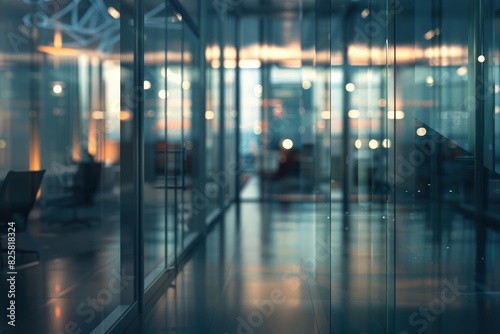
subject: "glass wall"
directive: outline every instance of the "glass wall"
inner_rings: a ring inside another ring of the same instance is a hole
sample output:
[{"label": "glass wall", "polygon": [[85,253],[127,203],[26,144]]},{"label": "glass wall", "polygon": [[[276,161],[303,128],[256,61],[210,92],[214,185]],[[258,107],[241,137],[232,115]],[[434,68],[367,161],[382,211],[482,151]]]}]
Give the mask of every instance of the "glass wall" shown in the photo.
[{"label": "glass wall", "polygon": [[[182,89],[182,129],[181,134],[182,138],[181,148],[185,162],[183,167],[184,179],[182,195],[183,210],[181,228],[181,249],[185,249],[194,239],[198,235],[199,231],[204,225],[204,206],[200,208],[197,195],[201,193],[207,198],[208,193],[201,182],[200,173],[204,171],[196,167],[203,165],[204,161],[201,154],[204,150],[205,142],[204,132],[199,131],[205,124],[205,112],[201,108],[201,94],[200,90],[201,84],[200,69],[201,71],[200,52],[200,42],[199,37],[195,35],[191,29],[184,23],[183,26],[183,51],[182,56],[183,74],[181,87]],[[203,225],[199,224],[203,221]]]},{"label": "glass wall", "polygon": [[[305,177],[310,180],[312,174],[315,211],[314,212],[315,237],[314,250],[314,279],[310,279],[309,284],[318,327],[320,333],[335,333],[332,318],[332,294],[334,270],[332,268],[332,235],[336,235],[339,231],[334,232],[332,223],[334,208],[331,175],[333,168],[331,156],[333,127],[331,122],[338,107],[332,98],[331,94],[333,78],[331,74],[332,50],[331,32],[332,22],[330,15],[331,9],[329,2],[316,1],[314,10],[305,16],[305,21],[313,23],[311,28],[306,24],[302,27],[303,49],[312,51],[313,57],[304,56],[302,64],[304,70],[302,78],[303,102],[300,111],[305,113],[299,133],[304,131],[302,142],[304,146],[301,162]],[[312,27],[315,34],[314,46],[308,38]],[[312,114],[308,117],[308,108],[312,109]],[[337,212],[334,220],[338,219]],[[312,124],[310,128],[306,125]]]},{"label": "glass wall", "polygon": [[497,1],[482,2],[382,1],[332,2],[331,88],[332,180],[332,305],[332,331],[351,333],[401,333],[492,332],[499,324],[494,315],[499,311],[493,296],[498,290],[498,267],[494,263],[498,257],[497,172],[497,111],[495,95],[499,92],[497,74]]},{"label": "glass wall", "polygon": [[223,72],[221,65],[224,62],[222,50],[222,32],[223,22],[217,14],[216,9],[212,6],[208,7],[206,38],[206,51],[205,55],[206,61],[206,110],[205,114],[206,124],[206,157],[205,162],[207,187],[210,183],[210,187],[218,189],[213,196],[208,198],[206,213],[207,217],[206,222],[208,223],[211,217],[219,211],[221,207],[218,188],[215,179],[216,173],[220,170],[221,158],[221,145],[220,136],[221,112],[223,104],[221,102],[223,91],[221,76]]},{"label": "glass wall", "polygon": [[240,156],[242,171],[240,183],[242,188],[241,199],[260,199],[261,185],[260,173],[264,170],[263,163],[263,147],[261,143],[266,123],[262,121],[263,99],[264,90],[263,81],[263,77],[264,69],[259,54],[263,52],[263,46],[259,44],[261,38],[261,34],[251,33],[262,29],[262,24],[258,17],[247,17],[243,16],[240,20],[240,41],[241,45],[240,56],[240,92],[241,106],[239,131],[240,133]]},{"label": "glass wall", "polygon": [[224,83],[223,87],[225,91],[224,96],[225,100],[223,121],[224,145],[223,164],[221,170],[227,175],[224,175],[225,180],[218,180],[221,184],[221,193],[223,204],[229,203],[236,196],[235,181],[235,177],[229,177],[229,175],[235,175],[233,171],[238,164],[238,160],[236,156],[236,132],[238,128],[236,123],[237,119],[238,107],[236,104],[236,92],[238,87],[236,83],[236,72],[238,66],[236,44],[236,35],[237,31],[236,26],[237,23],[234,15],[228,15],[223,24],[223,30],[225,31],[224,56]]},{"label": "glass wall", "polygon": [[[498,89],[496,42],[496,17],[499,7],[498,1],[489,0],[480,2],[426,1],[415,3],[403,1],[390,7],[399,12],[396,23],[400,28],[392,37],[395,49],[390,82],[395,88],[391,103],[396,111],[396,120],[390,125],[396,142],[390,157],[394,161],[389,170],[394,172],[391,182],[393,193],[391,199],[396,220],[394,234],[394,255],[396,319],[394,331],[416,331],[430,333],[440,333],[445,331],[466,332],[491,332],[498,327],[498,303],[493,302],[492,295],[499,288],[497,280],[499,269],[496,263],[500,251],[494,242],[498,240],[497,189],[496,151],[495,143],[498,139],[495,100]],[[449,286],[457,286],[452,294]]]},{"label": "glass wall", "polygon": [[210,194],[204,186],[202,177],[204,162],[205,140],[203,131],[205,116],[202,103],[201,48],[199,29],[184,7],[168,3],[150,1],[145,8],[145,49],[144,56],[145,68],[144,87],[145,95],[144,116],[144,168],[145,180],[144,184],[145,284],[146,289],[167,270],[175,268],[175,260],[199,237],[204,225],[205,210]]},{"label": "glass wall", "polygon": [[[207,8],[198,1],[49,1],[27,0],[19,3],[8,1],[0,4],[0,29],[5,32],[0,40],[0,161],[2,242],[4,224],[13,220],[17,226],[17,259],[18,316],[34,320],[19,322],[18,332],[105,332],[112,327],[127,323],[154,292],[154,287],[161,283],[193,243],[204,235],[207,204],[215,198],[218,209],[222,200],[233,201],[236,195],[234,171],[227,175],[227,190],[218,178],[215,191],[205,180],[205,161],[211,164],[211,175],[216,175],[222,165],[228,165],[223,154],[227,149],[227,159],[235,159],[236,114],[235,87],[219,87],[222,80],[234,83],[235,69],[215,78],[210,88],[214,91],[214,110],[219,116],[227,112],[229,140],[224,140],[223,123],[208,131],[211,121],[209,109],[205,108],[203,55],[207,36],[219,43],[226,40],[235,61],[235,32],[224,38],[201,31],[201,8]],[[7,256],[2,256],[2,279],[6,279]],[[2,317],[0,331],[8,328],[8,318]],[[15,196],[27,206],[19,208],[12,202]],[[212,149],[216,158],[205,159],[205,152]],[[216,94],[228,89],[227,102]],[[216,146],[210,147],[204,133],[208,133]],[[233,17],[228,23],[234,28],[235,21]],[[10,301],[3,299],[5,309]],[[213,65],[213,72],[222,73]]]},{"label": "glass wall", "polygon": [[[0,219],[4,249],[6,223],[16,223],[16,264],[19,318],[30,315],[34,321],[19,323],[19,332],[104,332],[144,306],[146,295],[162,282],[225,207],[240,195],[243,200],[283,203],[301,205],[308,228],[313,227],[315,244],[310,247],[312,258],[303,258],[310,295],[320,333],[432,333],[455,332],[488,333],[499,327],[498,312],[499,269],[500,131],[500,80],[499,23],[500,1],[325,0],[249,2],[238,1],[206,2],[195,0],[125,0],[87,1],[7,0],[0,3]],[[8,256],[2,255],[2,281],[7,277]],[[9,327],[5,316],[0,321],[0,332]],[[2,299],[4,310],[10,301]]]},{"label": "glass wall", "polygon": [[[133,19],[125,13],[131,12],[131,3],[114,1],[104,8],[92,3],[82,7],[77,2],[35,1],[19,2],[5,1],[0,4],[0,28],[3,33],[0,39],[0,177],[2,181],[1,208],[2,238],[6,221],[15,223],[16,253],[15,263],[8,271],[17,273],[16,286],[17,332],[78,332],[105,331],[138,300],[134,292],[136,251],[135,235],[137,206],[126,204],[135,202],[135,186],[128,166],[134,155],[133,141],[136,111],[132,96],[134,59],[129,51],[133,45],[119,37],[124,33],[134,36]],[[7,317],[3,316],[0,325],[2,331],[9,327]],[[6,263],[2,258],[2,281],[6,279]],[[2,308],[6,309],[9,301],[2,297]],[[95,17],[92,23],[87,22],[88,17]]]}]

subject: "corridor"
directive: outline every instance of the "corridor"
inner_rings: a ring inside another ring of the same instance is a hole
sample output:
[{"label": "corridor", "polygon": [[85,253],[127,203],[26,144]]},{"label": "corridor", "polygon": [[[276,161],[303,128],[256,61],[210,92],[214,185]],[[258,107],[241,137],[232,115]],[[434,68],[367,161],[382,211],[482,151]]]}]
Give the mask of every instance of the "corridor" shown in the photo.
[{"label": "corridor", "polygon": [[415,334],[500,334],[500,0],[0,0],[0,330],[0,334]]}]

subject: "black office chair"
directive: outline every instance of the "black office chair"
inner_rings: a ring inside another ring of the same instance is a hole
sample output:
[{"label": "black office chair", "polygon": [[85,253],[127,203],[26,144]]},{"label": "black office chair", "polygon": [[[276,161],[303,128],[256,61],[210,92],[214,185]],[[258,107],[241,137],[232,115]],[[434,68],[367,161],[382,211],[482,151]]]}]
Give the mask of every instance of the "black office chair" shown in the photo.
[{"label": "black office chair", "polygon": [[[44,169],[40,171],[24,171],[20,172],[10,171],[0,186],[0,234],[5,235],[9,232],[9,222],[15,222],[15,234],[28,230],[28,216],[36,200],[45,171]],[[30,250],[24,250],[16,249],[16,254],[28,253],[35,254],[39,261],[40,255],[38,251]],[[0,268],[3,268],[3,255],[0,253]],[[0,239],[0,250],[1,248],[1,237]]]},{"label": "black office chair", "polygon": [[100,217],[93,217],[79,218],[78,213],[78,207],[91,207],[94,203],[94,197],[99,187],[102,168],[102,163],[92,162],[82,162],[78,164],[78,169],[74,176],[72,185],[66,188],[69,190],[70,194],[61,205],[67,208],[72,208],[73,212],[71,220],[58,221],[65,224],[82,224],[90,226],[90,221],[97,221],[100,223]]}]

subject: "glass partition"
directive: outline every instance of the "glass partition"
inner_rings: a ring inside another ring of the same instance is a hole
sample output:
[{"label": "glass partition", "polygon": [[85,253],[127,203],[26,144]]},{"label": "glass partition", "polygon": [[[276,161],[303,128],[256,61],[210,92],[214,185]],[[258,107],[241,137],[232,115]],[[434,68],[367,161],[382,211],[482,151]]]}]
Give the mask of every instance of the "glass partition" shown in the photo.
[{"label": "glass partition", "polygon": [[[297,282],[308,290],[308,295],[299,297],[311,302],[319,332],[329,333],[331,328],[331,261],[332,255],[330,247],[332,222],[331,199],[331,120],[333,116],[330,87],[332,83],[330,38],[331,34],[330,4],[323,1],[310,1],[302,7],[298,1],[291,1],[285,9],[282,3],[273,3],[275,10],[261,16],[245,15],[241,21],[241,44],[239,65],[241,73],[240,89],[241,99],[240,149],[243,169],[241,198],[244,206],[255,200],[266,215],[270,212],[290,215],[285,226],[272,219],[262,227],[261,235],[263,239],[274,229],[279,229],[284,240],[297,229],[301,235],[296,247],[304,246],[307,250],[296,258],[292,249],[280,249],[280,240],[275,240],[271,244],[276,253],[258,257],[259,262],[278,261],[275,271],[280,272],[283,268],[283,286],[290,288]],[[289,278],[287,268],[293,268]],[[286,261],[279,258],[286,253]],[[295,226],[295,219],[301,223]],[[284,14],[275,9],[283,9]]]},{"label": "glass partition", "polygon": [[264,88],[263,81],[263,76],[265,70],[259,57],[259,53],[263,53],[263,47],[259,43],[260,35],[244,33],[248,31],[258,31],[262,26],[261,20],[255,17],[243,17],[240,21],[240,37],[242,49],[240,51],[241,55],[240,64],[240,98],[241,102],[240,119],[241,119],[239,128],[240,134],[240,140],[241,178],[240,182],[242,190],[240,195],[243,200],[255,200],[260,198],[261,186],[260,172],[264,170],[263,147],[262,142],[266,123],[262,118]]},{"label": "glass partition", "polygon": [[[408,0],[213,1],[208,4],[197,0],[124,0],[88,1],[8,0],[0,2],[0,222],[15,222],[18,254],[16,260],[19,320],[18,332],[105,332],[129,315],[136,315],[154,284],[159,283],[204,233],[224,207],[237,197],[240,183],[243,202],[254,201],[268,218],[276,209],[302,239],[296,242],[310,252],[290,261],[294,250],[281,248],[277,239],[270,250],[287,253],[278,270],[294,265],[307,288],[299,293],[310,302],[319,333],[489,333],[500,327],[496,297],[499,291],[500,149],[500,39],[500,1]],[[276,227],[283,238],[282,226],[267,218],[259,238]],[[267,250],[255,255],[256,266],[275,260]],[[290,203],[301,210],[300,219],[291,219]],[[9,329],[7,317],[0,319],[0,332]],[[22,199],[16,208],[8,199],[14,195]],[[243,170],[239,181],[235,179],[240,162]],[[5,310],[10,302],[3,298],[0,304]],[[2,260],[2,280],[8,274]]]},{"label": "glass partition", "polygon": [[386,333],[388,329],[390,288],[388,278],[387,252],[389,243],[387,166],[388,156],[392,141],[387,132],[389,118],[387,110],[387,60],[386,45],[390,19],[385,1],[365,1],[332,3],[331,30],[331,115],[328,119],[331,127],[331,200],[332,204],[331,223],[331,271],[331,332],[351,332]]},{"label": "glass partition", "polygon": [[[498,255],[498,247],[493,246],[499,235],[494,227],[498,226],[496,154],[496,120],[495,97],[499,90],[496,73],[496,16],[499,6],[497,0],[473,2],[423,1],[416,3],[401,1],[396,24],[401,28],[394,34],[395,62],[392,67],[394,90],[393,102],[396,118],[391,124],[395,139],[391,203],[395,206],[394,256],[396,317],[395,331],[416,331],[429,333],[456,332],[491,332],[498,326],[498,320],[493,316],[499,309],[487,296],[499,289],[494,278],[498,276],[498,267],[493,264]],[[451,285],[458,288],[449,291]]]},{"label": "glass partition", "polygon": [[224,175],[222,179],[217,180],[221,189],[221,195],[223,198],[223,204],[227,204],[234,199],[236,194],[235,183],[235,169],[238,161],[236,155],[236,131],[238,131],[236,124],[236,119],[239,107],[236,104],[236,69],[238,65],[236,51],[236,17],[231,15],[226,17],[224,24],[225,37],[224,52],[224,82],[223,89],[225,90],[224,119],[224,128],[223,132],[224,144],[224,160],[221,170]]},{"label": "glass partition", "polygon": [[144,230],[145,289],[149,286],[169,264],[173,257],[172,247],[167,246],[174,243],[174,238],[169,233],[167,226],[172,223],[167,208],[168,180],[171,175],[167,169],[169,159],[174,158],[168,150],[166,143],[167,130],[166,113],[166,100],[169,94],[166,88],[166,71],[167,25],[172,25],[172,20],[176,17],[170,7],[166,6],[165,1],[150,0],[144,2],[145,7],[144,20],[144,154]]},{"label": "glass partition", "polygon": [[[206,179],[206,187],[217,188],[216,179],[216,175],[220,169],[221,161],[221,141],[222,139],[220,135],[221,111],[222,106],[221,99],[221,91],[223,90],[221,78],[222,72],[221,63],[223,62],[222,45],[222,30],[223,24],[214,7],[208,6],[206,34],[206,48],[205,52],[206,68],[206,110],[205,114],[206,124],[206,141],[205,145],[206,149],[205,155]],[[206,213],[207,214],[206,221],[208,223],[213,215],[218,213],[221,207],[221,203],[218,188],[217,192],[207,198]]]},{"label": "glass partition", "polygon": [[201,81],[200,40],[186,24],[183,24],[183,50],[182,57],[183,63],[182,94],[182,146],[185,162],[183,169],[185,181],[182,193],[183,210],[181,238],[182,242],[182,249],[188,247],[204,226],[204,217],[206,204],[200,205],[200,200],[204,200],[211,195],[210,190],[205,187],[201,182],[201,172],[204,172],[197,166],[201,166],[205,163],[201,159],[204,148],[205,139],[199,129],[204,126],[205,112],[201,108]]},{"label": "glass partition", "polygon": [[181,248],[181,241],[179,238],[182,234],[183,219],[184,219],[182,195],[186,184],[186,180],[184,172],[185,156],[185,152],[183,148],[183,130],[184,126],[183,109],[183,92],[182,88],[183,76],[183,68],[182,64],[183,54],[183,32],[184,26],[176,12],[174,12],[168,24],[167,37],[168,41],[167,58],[167,64],[165,69],[166,87],[166,145],[165,154],[167,170],[167,207],[168,245],[168,253],[173,255],[172,259],[175,259]]},{"label": "glass partition", "polygon": [[[135,106],[131,99],[134,85],[132,45],[120,38],[123,33],[135,37],[131,1],[111,1],[106,8],[91,2],[81,7],[79,1],[32,1],[4,2],[0,5],[0,29],[4,32],[0,38],[0,177],[3,191],[10,188],[25,207],[12,207],[6,194],[2,194],[1,222],[10,221],[16,223],[16,263],[13,271],[17,271],[17,315],[16,332],[105,332],[137,301],[135,264],[137,260],[135,236],[137,206],[128,167],[136,152],[131,143],[137,118]],[[6,331],[8,318],[3,316],[0,322],[0,331]],[[40,185],[36,180],[37,171],[43,171]],[[2,308],[6,309],[9,300],[2,298]],[[87,21],[88,17],[94,17],[92,24]]]},{"label": "glass partition", "polygon": [[[339,216],[334,205],[331,176],[333,168],[332,161],[332,135],[333,131],[332,120],[338,107],[331,94],[333,80],[331,63],[332,59],[332,21],[330,4],[322,1],[316,1],[314,11],[305,15],[301,29],[303,54],[302,59],[302,99],[299,111],[301,122],[298,132],[302,134],[301,142],[303,146],[300,159],[305,182],[302,187],[303,191],[311,187],[308,183],[312,181],[314,209],[315,238],[314,247],[314,278],[309,281],[313,306],[315,310],[316,322],[320,333],[330,333],[334,332],[332,292],[334,287],[332,241],[332,236],[337,235],[339,231],[334,230],[334,222],[339,222]],[[307,38],[310,33],[311,28],[315,33],[314,43]]]}]

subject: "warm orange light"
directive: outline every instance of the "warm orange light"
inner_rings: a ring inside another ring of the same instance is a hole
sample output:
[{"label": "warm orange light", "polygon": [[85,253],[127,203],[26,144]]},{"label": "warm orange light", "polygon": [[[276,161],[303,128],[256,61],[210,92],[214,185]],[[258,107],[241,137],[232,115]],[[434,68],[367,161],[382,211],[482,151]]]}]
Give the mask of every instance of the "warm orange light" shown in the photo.
[{"label": "warm orange light", "polygon": [[120,158],[120,143],[116,141],[108,140],[107,140],[105,144],[105,159],[104,159],[106,163],[111,164],[118,162]]},{"label": "warm orange light", "polygon": [[178,120],[170,120],[167,122],[164,120],[158,120],[155,124],[153,128],[153,130],[158,131],[165,129],[174,130],[179,130],[179,132],[182,128],[186,129],[190,129],[191,127],[191,121],[188,119],[184,119],[184,121]]},{"label": "warm orange light", "polygon": [[45,53],[58,56],[74,56],[79,54],[79,51],[75,49],[63,48],[56,48],[48,46],[40,46],[39,45],[38,50]]},{"label": "warm orange light", "polygon": [[128,111],[121,111],[120,114],[120,120],[123,121],[127,121],[132,119],[132,113]]},{"label": "warm orange light", "polygon": [[[40,146],[39,125],[37,117],[33,117],[32,122],[30,128],[31,128],[30,149],[30,170],[37,171],[41,169],[41,159]],[[41,187],[37,195],[37,200],[41,195]],[[33,115],[37,115],[34,112]]]},{"label": "warm orange light", "polygon": [[52,55],[61,56],[74,56],[79,54],[79,50],[76,49],[66,48],[63,47],[63,41],[62,34],[60,30],[56,30],[54,34],[54,37],[53,46],[38,46],[38,50]]},{"label": "warm orange light", "polygon": [[63,43],[62,40],[62,35],[60,30],[56,30],[54,36],[54,47],[57,48],[62,48]]},{"label": "warm orange light", "polygon": [[105,119],[105,112],[103,111],[93,111],[92,114],[91,113],[93,119],[97,120],[101,120]]},{"label": "warm orange light", "polygon": [[87,143],[88,153],[94,156],[95,156],[97,152],[96,133],[96,124],[95,120],[90,120],[88,126],[88,136]]}]

